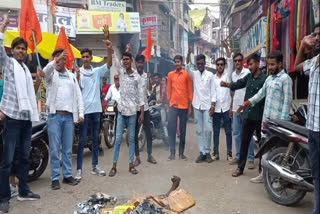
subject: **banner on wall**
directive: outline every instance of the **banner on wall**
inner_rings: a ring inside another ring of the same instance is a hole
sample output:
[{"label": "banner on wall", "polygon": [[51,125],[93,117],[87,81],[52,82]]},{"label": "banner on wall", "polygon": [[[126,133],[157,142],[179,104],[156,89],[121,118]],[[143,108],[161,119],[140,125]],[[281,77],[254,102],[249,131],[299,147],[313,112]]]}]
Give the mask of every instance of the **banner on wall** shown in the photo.
[{"label": "banner on wall", "polygon": [[97,11],[77,10],[77,33],[80,34],[97,33],[101,33],[104,25],[108,25],[110,33],[140,33],[140,24],[139,13],[135,12],[123,12],[125,13],[117,12],[101,12]]},{"label": "banner on wall", "polygon": [[258,47],[262,48],[265,44],[266,40],[266,34],[267,18],[265,17],[263,17],[259,19],[256,24],[254,24],[252,28],[251,28],[246,32],[243,35],[240,39],[240,44],[241,52],[245,55],[246,55],[253,50]]},{"label": "banner on wall", "polygon": [[[12,14],[11,12],[9,19],[9,23],[7,27],[7,30],[10,31],[18,31],[19,22],[19,18],[18,14]],[[4,12],[0,11],[0,24],[2,24],[3,20],[3,15],[7,12]]]},{"label": "banner on wall", "polygon": [[94,11],[98,11],[115,12],[126,12],[126,2],[124,1],[117,1],[99,0],[89,0],[88,3],[88,9]]},{"label": "banner on wall", "polygon": [[[62,25],[65,29],[66,35],[69,37],[76,37],[76,9],[72,8],[62,7],[57,6],[56,9],[56,17],[53,17],[54,27],[54,31],[56,35],[58,35],[60,30],[60,28]],[[37,13],[41,28],[42,32],[48,32],[48,18],[47,5],[45,4],[36,4],[35,7]]]},{"label": "banner on wall", "polygon": [[142,47],[146,47],[147,42],[148,28],[150,27],[152,35],[153,45],[157,45],[158,43],[158,33],[157,16],[155,15],[151,15],[153,16],[144,16],[140,17],[141,35],[141,45]]},{"label": "banner on wall", "polygon": [[319,23],[320,21],[319,11],[320,9],[320,4],[318,0],[312,0],[312,4],[314,17],[315,24]]}]

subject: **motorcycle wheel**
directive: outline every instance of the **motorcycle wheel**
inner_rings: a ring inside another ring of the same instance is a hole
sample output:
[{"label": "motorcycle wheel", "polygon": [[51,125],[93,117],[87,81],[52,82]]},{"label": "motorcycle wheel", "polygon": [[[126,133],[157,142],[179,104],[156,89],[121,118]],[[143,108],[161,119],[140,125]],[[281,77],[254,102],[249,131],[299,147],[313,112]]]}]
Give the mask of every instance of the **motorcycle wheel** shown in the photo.
[{"label": "motorcycle wheel", "polygon": [[[279,204],[287,206],[292,206],[296,204],[302,200],[306,194],[306,191],[290,188],[290,183],[282,179],[278,176],[272,175],[268,170],[263,170],[263,174],[264,184],[266,190],[273,201]],[[268,155],[267,160],[270,160],[278,164],[282,165],[283,159],[286,154],[288,147],[278,147],[270,152]],[[292,154],[289,159],[289,163],[293,165],[290,168],[293,172],[301,168],[310,167],[308,162],[300,154],[297,158],[293,164],[292,162],[295,154]]]},{"label": "motorcycle wheel", "polygon": [[32,144],[32,147],[30,153],[30,166],[28,178],[28,181],[31,182],[36,180],[42,175],[46,168],[48,164],[49,155],[48,146],[47,146],[45,141],[41,139],[40,138],[40,142],[36,142]]},{"label": "motorcycle wheel", "polygon": [[[146,133],[144,129],[142,129],[141,133],[138,137],[139,149],[140,152],[143,151],[144,145],[145,147],[146,139]],[[124,135],[124,138],[126,141],[127,146],[129,147],[129,141],[127,131],[126,131]]]},{"label": "motorcycle wheel", "polygon": [[102,126],[102,131],[104,136],[104,140],[107,147],[109,148],[113,148],[114,146],[115,141],[115,137],[113,133],[111,133],[112,128],[113,129],[112,125],[113,125],[110,121],[106,121],[102,124],[103,128]]}]

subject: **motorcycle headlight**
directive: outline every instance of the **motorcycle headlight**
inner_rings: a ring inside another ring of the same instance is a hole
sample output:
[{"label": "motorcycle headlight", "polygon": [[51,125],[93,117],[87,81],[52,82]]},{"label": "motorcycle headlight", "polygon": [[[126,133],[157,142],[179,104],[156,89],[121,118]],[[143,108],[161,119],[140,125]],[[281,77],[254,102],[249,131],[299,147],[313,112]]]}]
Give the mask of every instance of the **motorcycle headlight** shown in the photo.
[{"label": "motorcycle headlight", "polygon": [[108,112],[113,112],[114,111],[114,107],[112,106],[108,106],[107,109]]}]

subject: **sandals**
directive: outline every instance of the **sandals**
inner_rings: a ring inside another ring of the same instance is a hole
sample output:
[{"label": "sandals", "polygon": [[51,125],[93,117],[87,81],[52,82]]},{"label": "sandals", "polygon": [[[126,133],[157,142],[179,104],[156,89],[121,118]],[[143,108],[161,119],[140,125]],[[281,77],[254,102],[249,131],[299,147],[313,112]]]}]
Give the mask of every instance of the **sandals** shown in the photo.
[{"label": "sandals", "polygon": [[141,162],[140,158],[136,158],[135,162],[134,163],[135,168],[136,167],[140,165],[141,163]]},{"label": "sandals", "polygon": [[114,167],[110,170],[109,175],[109,177],[114,177],[116,175],[117,171],[118,170]]},{"label": "sandals", "polygon": [[131,166],[129,166],[129,172],[134,175],[137,174],[138,174],[138,172],[133,165]]}]

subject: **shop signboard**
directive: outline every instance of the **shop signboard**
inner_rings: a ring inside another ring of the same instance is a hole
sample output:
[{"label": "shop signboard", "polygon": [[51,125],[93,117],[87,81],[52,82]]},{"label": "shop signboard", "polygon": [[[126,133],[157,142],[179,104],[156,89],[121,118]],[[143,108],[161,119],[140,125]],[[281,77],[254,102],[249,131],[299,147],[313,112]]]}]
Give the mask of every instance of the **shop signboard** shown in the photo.
[{"label": "shop signboard", "polygon": [[266,17],[262,17],[246,32],[243,35],[240,39],[240,44],[241,52],[245,55],[251,51],[255,48],[259,46],[263,46],[265,44],[266,40],[266,33],[267,19]]},{"label": "shop signboard", "polygon": [[88,0],[88,9],[92,11],[98,11],[115,12],[126,12],[126,2],[124,1],[117,1],[99,0]]},{"label": "shop signboard", "polygon": [[152,38],[153,42],[153,45],[157,45],[158,43],[158,31],[157,16],[155,15],[148,15],[146,16],[142,16],[140,17],[141,35],[141,45],[142,47],[146,47],[147,42],[148,30],[149,26],[151,29]]},{"label": "shop signboard", "polygon": [[111,34],[122,33],[140,33],[140,22],[139,13],[135,12],[110,12],[79,10],[77,12],[77,34],[88,34],[101,33],[104,25],[109,25],[109,30]]}]

